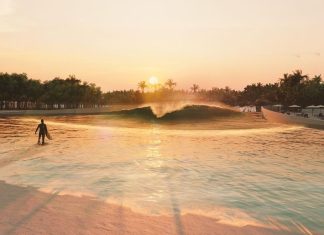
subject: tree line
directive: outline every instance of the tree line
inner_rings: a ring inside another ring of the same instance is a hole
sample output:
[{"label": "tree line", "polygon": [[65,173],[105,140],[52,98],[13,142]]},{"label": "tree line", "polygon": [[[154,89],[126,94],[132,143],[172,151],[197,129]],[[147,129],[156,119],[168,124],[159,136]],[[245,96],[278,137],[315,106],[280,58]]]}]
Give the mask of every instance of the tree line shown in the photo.
[{"label": "tree line", "polygon": [[240,98],[247,104],[263,105],[272,104],[281,104],[287,106],[297,104],[303,107],[310,105],[317,105],[324,104],[324,84],[321,75],[316,75],[312,78],[307,75],[303,74],[301,70],[297,70],[290,74],[284,74],[282,78],[281,77],[277,83],[262,85],[264,84],[259,83],[246,86],[240,94]]},{"label": "tree line", "polygon": [[285,74],[275,83],[262,84],[260,83],[248,85],[242,90],[234,90],[228,87],[222,88],[200,89],[199,84],[193,84],[189,90],[176,89],[177,83],[170,79],[163,84],[155,84],[153,88],[145,81],[138,82],[138,90],[127,90],[111,91],[103,93],[99,87],[92,83],[83,82],[72,75],[65,79],[57,78],[43,82],[28,78],[26,74],[16,74],[0,73],[0,105],[1,109],[31,109],[76,108],[95,107],[112,104],[137,104],[147,102],[186,100],[221,102],[233,106],[282,104],[286,106],[296,104],[303,106],[324,104],[324,84],[321,76],[310,77],[304,74],[299,69],[289,74]]},{"label": "tree line", "polygon": [[[161,101],[176,100],[187,100],[208,101],[212,102],[215,101],[222,102],[229,105],[236,106],[245,106],[249,105],[258,106],[276,104],[281,104],[285,106],[296,104],[303,106],[324,104],[324,84],[321,76],[319,75],[312,77],[303,74],[301,70],[297,70],[289,74],[284,74],[283,77],[278,79],[278,82],[265,84],[259,83],[248,85],[242,90],[235,90],[228,87],[222,88],[200,89],[199,84],[193,84],[189,90],[174,90],[177,84],[171,79],[167,80],[165,84],[155,85],[152,92],[149,85],[144,81],[138,82],[138,90],[118,91],[109,92],[105,94],[106,98],[105,100],[115,103],[135,103]],[[155,89],[157,85],[160,89]]]},{"label": "tree line", "polygon": [[74,108],[93,107],[102,105],[102,90],[93,83],[82,82],[73,75],[70,75],[67,79],[62,79],[57,77],[51,80],[40,82],[42,81],[28,78],[26,74],[18,74],[14,73],[10,74],[6,73],[0,73],[0,109],[42,109],[65,108]]}]

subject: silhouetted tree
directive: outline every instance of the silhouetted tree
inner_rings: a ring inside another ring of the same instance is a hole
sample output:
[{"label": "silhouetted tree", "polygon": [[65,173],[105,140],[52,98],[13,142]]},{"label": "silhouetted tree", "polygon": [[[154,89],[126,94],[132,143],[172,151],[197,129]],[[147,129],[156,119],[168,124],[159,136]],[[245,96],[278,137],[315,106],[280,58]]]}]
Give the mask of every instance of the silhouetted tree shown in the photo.
[{"label": "silhouetted tree", "polygon": [[196,93],[199,89],[199,85],[195,84],[194,83],[190,89],[194,92],[192,93]]},{"label": "silhouetted tree", "polygon": [[166,86],[171,90],[173,90],[173,86],[174,88],[177,84],[171,79],[168,79],[165,83]]},{"label": "silhouetted tree", "polygon": [[297,70],[290,74],[284,74],[284,77],[280,79],[279,86],[280,84],[280,99],[284,105],[289,105],[298,103],[299,99],[299,95],[301,94],[301,90],[303,89],[303,83],[309,79],[307,75],[303,75],[301,70]]},{"label": "silhouetted tree", "polygon": [[222,88],[213,88],[209,90],[199,89],[198,84],[194,84],[189,88],[192,92],[184,90],[172,90],[176,84],[171,78],[165,83],[166,87],[160,87],[158,83],[154,87],[154,91],[144,92],[147,85],[145,80],[137,84],[141,91],[128,90],[116,91],[102,93],[100,88],[92,83],[83,82],[75,76],[70,74],[65,80],[58,77],[44,82],[28,78],[27,74],[16,74],[0,73],[0,109],[18,108],[19,109],[48,107],[46,108],[64,108],[91,107],[98,105],[105,104],[123,103],[128,104],[147,102],[185,100],[218,101],[231,105],[263,105],[279,103],[287,106],[295,103],[303,106],[324,104],[324,84],[321,76],[317,75],[312,78],[304,74],[299,69],[290,74],[286,74],[276,83],[262,84],[260,83],[248,85],[241,91],[233,90],[228,87]]},{"label": "silhouetted tree", "polygon": [[59,108],[61,104],[66,107],[75,108],[84,103],[91,104],[100,104],[102,96],[102,93],[99,87],[94,84],[83,83],[73,75],[70,75],[67,79],[55,78],[52,80],[42,83],[38,80],[29,79],[26,74],[14,74],[0,73],[0,108],[9,108],[7,104],[16,104],[12,108],[18,108],[20,109],[41,107],[42,103],[48,104],[51,108],[55,104],[57,104]]},{"label": "silhouetted tree", "polygon": [[147,85],[145,81],[142,81],[138,83],[138,87],[141,91],[143,94],[145,90],[146,87],[147,89]]}]

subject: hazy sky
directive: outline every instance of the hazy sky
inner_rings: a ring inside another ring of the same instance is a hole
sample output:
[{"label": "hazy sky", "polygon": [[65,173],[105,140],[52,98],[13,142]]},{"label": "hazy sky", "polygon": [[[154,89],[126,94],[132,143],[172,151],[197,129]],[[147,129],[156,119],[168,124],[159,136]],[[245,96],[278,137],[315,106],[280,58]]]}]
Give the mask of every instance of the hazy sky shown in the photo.
[{"label": "hazy sky", "polygon": [[171,78],[175,80],[180,88],[187,88],[193,83],[198,83],[203,88],[228,86],[239,89],[252,82],[274,82],[284,73],[300,68],[306,73],[311,75],[324,73],[324,0],[159,0],[0,0],[0,72],[24,72],[34,79],[48,80],[58,76],[64,78],[70,74],[74,74],[80,79],[96,83],[104,90],[136,88],[138,81],[145,80],[151,76],[156,76],[162,81]]}]

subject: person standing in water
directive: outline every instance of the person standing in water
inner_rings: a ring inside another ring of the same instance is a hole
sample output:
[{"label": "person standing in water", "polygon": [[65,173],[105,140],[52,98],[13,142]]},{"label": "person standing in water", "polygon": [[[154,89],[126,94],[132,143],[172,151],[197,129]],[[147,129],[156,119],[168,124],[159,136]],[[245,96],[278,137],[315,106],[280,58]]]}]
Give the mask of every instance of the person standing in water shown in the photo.
[{"label": "person standing in water", "polygon": [[45,136],[47,133],[47,128],[46,124],[45,124],[43,119],[41,119],[41,123],[37,126],[37,128],[35,132],[36,135],[37,131],[39,131],[38,142],[39,145],[40,143],[40,138],[42,138],[42,145],[44,145],[45,141]]}]

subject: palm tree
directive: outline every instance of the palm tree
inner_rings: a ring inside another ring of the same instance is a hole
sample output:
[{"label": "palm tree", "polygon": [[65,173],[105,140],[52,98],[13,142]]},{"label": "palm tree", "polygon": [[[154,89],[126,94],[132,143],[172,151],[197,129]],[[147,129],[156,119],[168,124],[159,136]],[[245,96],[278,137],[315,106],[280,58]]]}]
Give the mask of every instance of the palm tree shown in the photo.
[{"label": "palm tree", "polygon": [[168,79],[165,83],[166,86],[171,90],[173,90],[173,87],[177,85],[172,79]]},{"label": "palm tree", "polygon": [[143,94],[146,87],[147,89],[147,85],[145,81],[142,81],[138,83],[138,88],[142,90],[141,91]]},{"label": "palm tree", "polygon": [[290,74],[284,74],[284,77],[280,79],[279,86],[281,99],[283,104],[288,105],[295,104],[299,102],[303,95],[302,96],[302,91],[305,86],[305,82],[306,84],[309,80],[309,78],[307,75],[303,75],[301,70],[297,70]]},{"label": "palm tree", "polygon": [[314,82],[320,84],[321,84],[322,80],[322,79],[321,75],[315,75],[313,79]]},{"label": "palm tree", "polygon": [[199,90],[199,85],[195,84],[194,83],[190,89],[195,93]]}]

